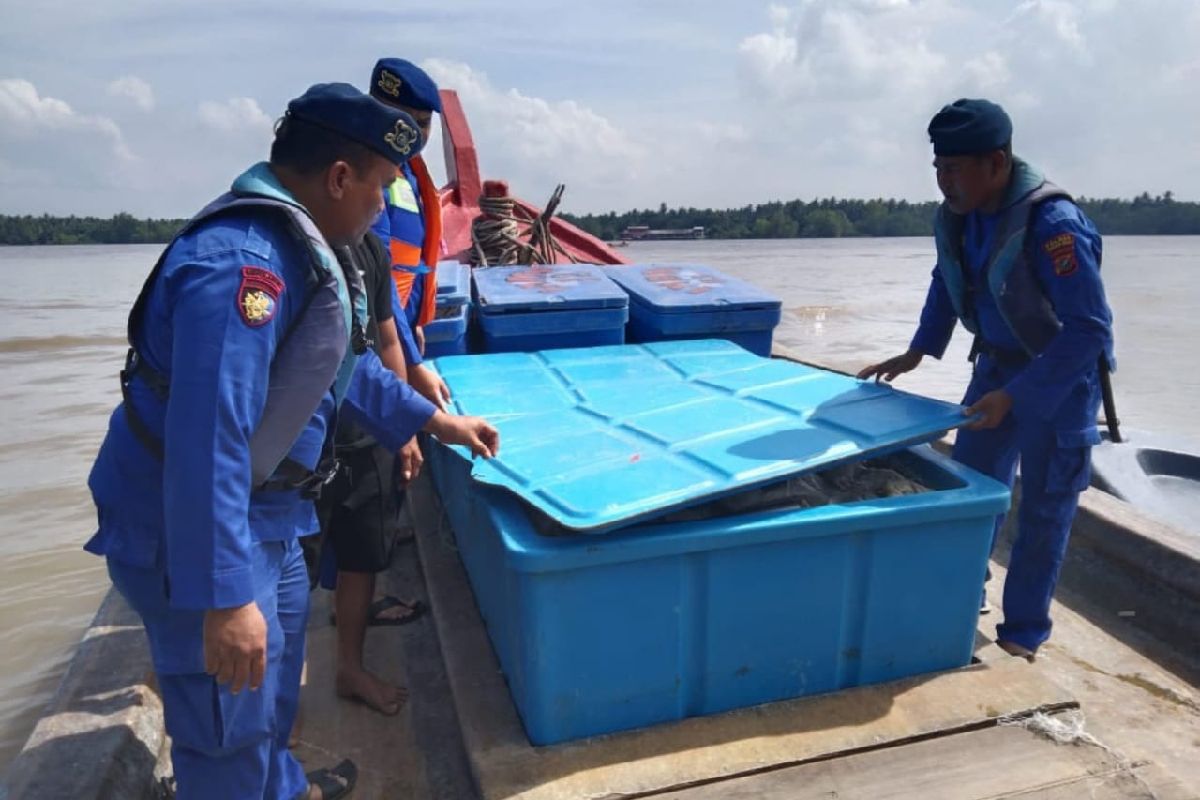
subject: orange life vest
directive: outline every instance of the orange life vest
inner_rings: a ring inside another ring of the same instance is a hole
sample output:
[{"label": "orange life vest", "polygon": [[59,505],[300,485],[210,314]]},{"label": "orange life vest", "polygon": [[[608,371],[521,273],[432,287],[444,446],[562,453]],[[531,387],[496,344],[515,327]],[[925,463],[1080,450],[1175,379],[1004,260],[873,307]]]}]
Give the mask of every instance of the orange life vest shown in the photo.
[{"label": "orange life vest", "polygon": [[[385,194],[390,231],[388,245],[392,266],[392,274],[402,307],[407,305],[415,281],[419,278],[424,281],[421,302],[416,322],[416,326],[424,326],[434,319],[436,311],[437,287],[436,269],[440,252],[442,228],[440,197],[421,156],[416,156],[408,162],[418,187],[420,207],[399,197],[400,192],[412,192],[407,176],[402,175]],[[419,215],[424,232],[421,242],[411,241],[404,234],[416,226],[403,224],[403,215]],[[421,273],[414,270],[423,262],[428,271]]]}]

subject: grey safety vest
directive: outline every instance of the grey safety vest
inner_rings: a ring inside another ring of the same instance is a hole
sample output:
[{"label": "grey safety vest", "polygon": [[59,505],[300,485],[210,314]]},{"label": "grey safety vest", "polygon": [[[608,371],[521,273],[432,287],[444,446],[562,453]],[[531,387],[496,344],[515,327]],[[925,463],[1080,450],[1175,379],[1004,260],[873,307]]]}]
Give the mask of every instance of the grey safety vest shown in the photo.
[{"label": "grey safety vest", "polygon": [[[1068,193],[1045,179],[1038,170],[1020,159],[1014,158],[1013,173],[984,271],[986,290],[992,294],[1000,314],[1029,357],[1041,353],[1062,327],[1050,301],[1039,281],[1030,257],[1026,239],[1032,212],[1040,204],[1054,198],[1072,199]],[[980,336],[974,306],[967,300],[967,274],[963,254],[964,216],[952,213],[944,202],[935,217],[935,239],[937,251],[937,267],[958,317],[970,332]]]},{"label": "grey safety vest", "polygon": [[150,431],[132,404],[128,384],[135,376],[146,382],[165,403],[170,378],[149,366],[135,348],[149,296],[174,241],[203,223],[229,213],[255,208],[284,221],[288,231],[309,255],[304,289],[309,300],[282,337],[272,360],[264,412],[251,438],[251,486],[256,489],[310,489],[331,479],[336,463],[316,472],[285,458],[308,423],[327,391],[334,391],[335,405],[340,405],[358,356],[365,348],[366,299],[362,279],[356,270],[343,268],[311,218],[300,206],[267,196],[227,193],[197,213],[167,246],[145,282],[129,316],[127,335],[130,346],[121,379],[124,413],[134,435],[161,460],[164,443]]}]

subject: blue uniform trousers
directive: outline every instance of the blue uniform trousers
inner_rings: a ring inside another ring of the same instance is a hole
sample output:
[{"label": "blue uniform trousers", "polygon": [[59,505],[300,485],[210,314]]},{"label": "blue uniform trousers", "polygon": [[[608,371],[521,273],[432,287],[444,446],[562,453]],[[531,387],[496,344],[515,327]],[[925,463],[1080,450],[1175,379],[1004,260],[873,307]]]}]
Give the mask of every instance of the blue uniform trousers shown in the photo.
[{"label": "blue uniform trousers", "polygon": [[[1010,413],[999,427],[988,430],[959,430],[952,458],[1011,487],[1020,462],[1022,485],[1017,528],[1003,594],[1003,622],[997,626],[998,638],[1035,650],[1049,638],[1051,627],[1049,609],[1063,560],[1080,492],[1087,487],[1090,477],[1090,450],[1097,437],[1095,422],[1100,400],[1096,371],[1079,380],[1061,406],[1048,418],[1032,413]],[[990,391],[1003,388],[1018,370],[998,365],[986,355],[981,355],[963,401],[968,406]],[[1004,522],[1003,515],[996,522],[996,533]]]},{"label": "blue uniform trousers", "polygon": [[172,737],[172,758],[180,800],[220,797],[230,800],[292,800],[308,790],[304,770],[288,750],[288,741],[297,711],[309,602],[307,574],[299,544],[295,540],[256,542],[252,548],[255,600],[268,625],[268,653],[264,682],[257,692],[245,689],[236,696],[203,671],[203,612],[170,608],[165,570],[137,567],[109,559],[109,572],[113,583],[143,620],[161,687],[167,733]]}]

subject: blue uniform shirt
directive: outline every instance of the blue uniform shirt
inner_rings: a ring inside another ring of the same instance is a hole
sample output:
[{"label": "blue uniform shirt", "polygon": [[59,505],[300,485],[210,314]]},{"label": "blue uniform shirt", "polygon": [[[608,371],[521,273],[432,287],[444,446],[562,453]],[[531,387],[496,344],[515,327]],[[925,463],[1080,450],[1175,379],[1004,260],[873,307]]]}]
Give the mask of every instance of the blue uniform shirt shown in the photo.
[{"label": "blue uniform shirt", "polygon": [[[1051,416],[1074,384],[1095,367],[1111,335],[1112,319],[1100,277],[1101,237],[1092,223],[1074,203],[1064,199],[1052,199],[1035,208],[1031,220],[1030,251],[1036,276],[1063,327],[1041,354],[1015,376],[1005,388],[1013,396],[1015,410],[1044,418]],[[917,332],[910,347],[938,358],[943,355],[958,318],[940,273],[935,267]],[[988,344],[1000,349],[1021,350],[1020,345],[1000,315],[981,275],[972,275],[972,283],[982,288],[975,295],[975,306],[981,334]],[[964,251],[967,268],[974,272],[987,250],[988,220],[968,218]]]},{"label": "blue uniform shirt", "polygon": [[[312,504],[294,492],[252,492],[249,441],[265,405],[271,364],[277,345],[304,307],[309,256],[273,217],[249,211],[228,213],[199,226],[174,241],[150,294],[141,331],[135,333],[135,346],[150,366],[171,378],[168,402],[162,403],[141,379],[131,381],[131,398],[151,432],[164,440],[164,460],[160,462],[131,432],[121,406],[115,412],[88,481],[98,509],[99,529],[85,549],[136,566],[165,568],[173,607],[200,609],[240,606],[254,598],[249,552],[252,541],[287,540],[311,524]],[[398,448],[426,423],[434,408],[367,355],[355,371],[343,406],[386,444]],[[271,271],[284,282],[272,316],[261,324],[247,325],[237,306],[244,266]],[[330,394],[288,456],[311,468],[318,461],[333,406]]]}]

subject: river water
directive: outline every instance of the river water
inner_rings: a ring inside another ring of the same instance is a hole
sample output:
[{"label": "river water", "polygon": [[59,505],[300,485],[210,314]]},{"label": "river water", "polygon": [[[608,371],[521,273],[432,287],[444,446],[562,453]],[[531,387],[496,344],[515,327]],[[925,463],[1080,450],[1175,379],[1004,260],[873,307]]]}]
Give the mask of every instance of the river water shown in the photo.
[{"label": "river water", "polygon": [[[115,375],[122,365],[126,313],[161,248],[150,246],[0,247],[0,410],[5,424],[0,428],[0,711],[0,766],[7,768],[49,698],[108,585],[102,562],[79,549],[94,528],[94,512],[84,483],[119,392]],[[783,299],[784,317],[775,340],[818,362],[849,371],[904,350],[915,328],[933,260],[931,239],[894,239],[655,242],[633,244],[620,252],[636,262],[706,263],[753,282]],[[1194,412],[1200,387],[1192,336],[1200,337],[1200,237],[1112,237],[1105,239],[1105,280],[1116,319],[1118,361],[1116,392],[1121,419],[1132,427],[1168,432],[1200,441],[1200,416]],[[898,379],[902,388],[957,401],[967,381],[969,339],[960,331],[943,361],[927,360],[916,373]]]}]

